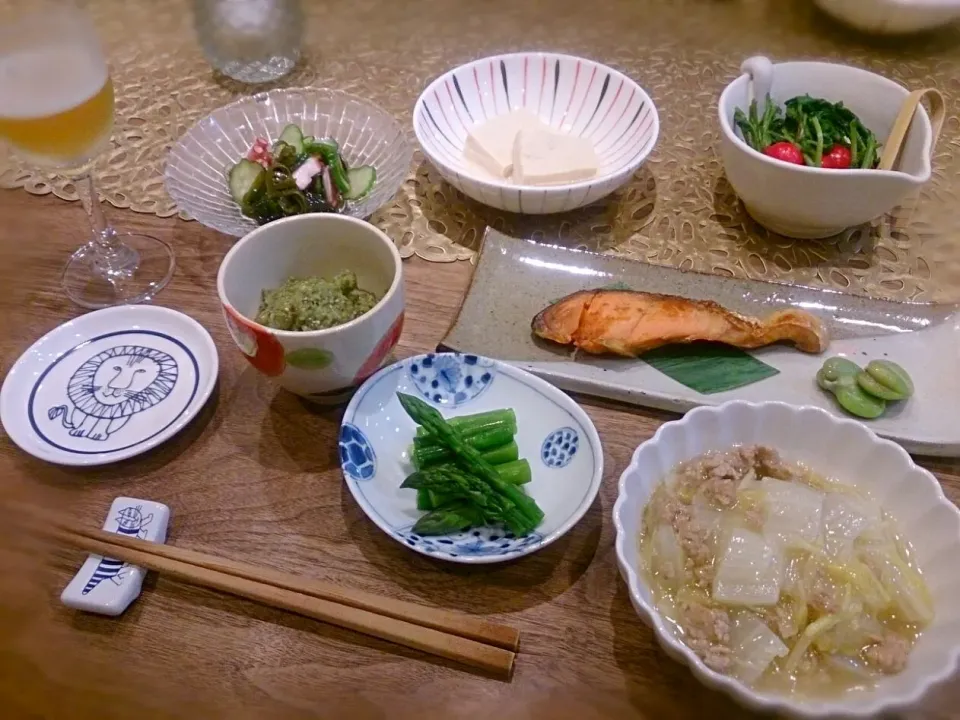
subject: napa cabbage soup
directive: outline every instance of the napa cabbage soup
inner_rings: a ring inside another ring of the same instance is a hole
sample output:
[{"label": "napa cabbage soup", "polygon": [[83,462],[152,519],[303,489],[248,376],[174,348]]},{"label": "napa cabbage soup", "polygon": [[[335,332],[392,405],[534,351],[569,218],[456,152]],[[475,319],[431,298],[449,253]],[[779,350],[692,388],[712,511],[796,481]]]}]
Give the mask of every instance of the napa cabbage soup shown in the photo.
[{"label": "napa cabbage soup", "polygon": [[708,666],[760,690],[822,697],[872,685],[883,675],[900,673],[919,634],[934,618],[933,602],[908,544],[887,512],[853,486],[823,477],[803,465],[784,462],[775,450],[764,447],[735,447],[726,451],[709,453],[678,465],[655,491],[645,509],[640,539],[641,562],[659,611],[680,638]]}]

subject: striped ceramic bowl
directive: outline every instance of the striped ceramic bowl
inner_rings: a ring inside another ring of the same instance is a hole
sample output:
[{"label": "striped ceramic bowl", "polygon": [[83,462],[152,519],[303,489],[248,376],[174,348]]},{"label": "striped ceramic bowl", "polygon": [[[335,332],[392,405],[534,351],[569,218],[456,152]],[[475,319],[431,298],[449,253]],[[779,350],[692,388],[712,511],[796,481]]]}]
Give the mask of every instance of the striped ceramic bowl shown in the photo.
[{"label": "striped ceramic bowl", "polygon": [[[513,213],[545,214],[569,211],[602,199],[629,181],[654,148],[659,134],[659,117],[652,100],[640,86],[621,73],[594,61],[555,53],[528,52],[494,56],[460,66],[435,79],[420,96],[414,110],[414,129],[424,152],[446,181],[478,202]],[[590,138],[597,152],[601,166],[597,175],[589,180],[554,186],[519,185],[480,176],[465,162],[462,155],[469,127],[520,108],[530,110],[553,129]]]}]

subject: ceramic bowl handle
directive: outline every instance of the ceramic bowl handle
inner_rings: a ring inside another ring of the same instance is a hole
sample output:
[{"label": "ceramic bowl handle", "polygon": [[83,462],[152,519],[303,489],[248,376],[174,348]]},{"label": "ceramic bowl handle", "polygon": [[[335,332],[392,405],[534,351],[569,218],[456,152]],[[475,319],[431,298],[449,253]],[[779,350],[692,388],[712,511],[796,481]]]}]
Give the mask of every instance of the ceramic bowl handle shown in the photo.
[{"label": "ceramic bowl handle", "polygon": [[771,92],[773,77],[773,64],[769,58],[762,56],[755,56],[747,59],[741,64],[741,72],[749,76],[748,93],[748,102],[755,100],[760,108],[765,107],[766,98]]}]

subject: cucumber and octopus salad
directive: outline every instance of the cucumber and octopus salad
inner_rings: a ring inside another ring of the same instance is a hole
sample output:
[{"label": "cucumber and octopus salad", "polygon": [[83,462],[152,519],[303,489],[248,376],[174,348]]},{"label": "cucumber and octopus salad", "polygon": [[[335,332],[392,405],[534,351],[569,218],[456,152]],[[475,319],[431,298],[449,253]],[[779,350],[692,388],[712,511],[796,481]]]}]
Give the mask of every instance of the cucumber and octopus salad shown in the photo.
[{"label": "cucumber and octopus salad", "polygon": [[804,95],[787,100],[782,109],[767,96],[765,107],[760,113],[754,99],[746,113],[740,107],[735,111],[734,120],[747,144],[755,150],[786,163],[829,169],[875,169],[879,162],[880,146],[874,133],[864,126],[857,116],[840,102],[832,103],[826,100]]},{"label": "cucumber and octopus salad", "polygon": [[298,125],[290,124],[285,127],[272,147],[266,139],[257,138],[246,157],[228,169],[227,178],[231,195],[243,214],[262,225],[282,217],[314,212],[340,212],[347,202],[360,199],[369,193],[376,181],[376,170],[373,166],[348,167],[335,140],[304,136]]}]

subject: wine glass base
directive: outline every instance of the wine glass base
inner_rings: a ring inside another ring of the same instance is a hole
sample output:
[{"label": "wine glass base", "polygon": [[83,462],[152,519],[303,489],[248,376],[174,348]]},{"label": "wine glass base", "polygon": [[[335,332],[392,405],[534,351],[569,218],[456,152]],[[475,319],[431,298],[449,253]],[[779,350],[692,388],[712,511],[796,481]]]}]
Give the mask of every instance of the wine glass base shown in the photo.
[{"label": "wine glass base", "polygon": [[105,273],[98,266],[96,250],[92,244],[84,245],[72,255],[63,271],[62,285],[68,297],[82,307],[94,309],[148,301],[167,285],[174,273],[175,263],[173,251],[165,242],[150,236],[132,233],[116,233],[124,247],[121,264],[110,273]]}]

